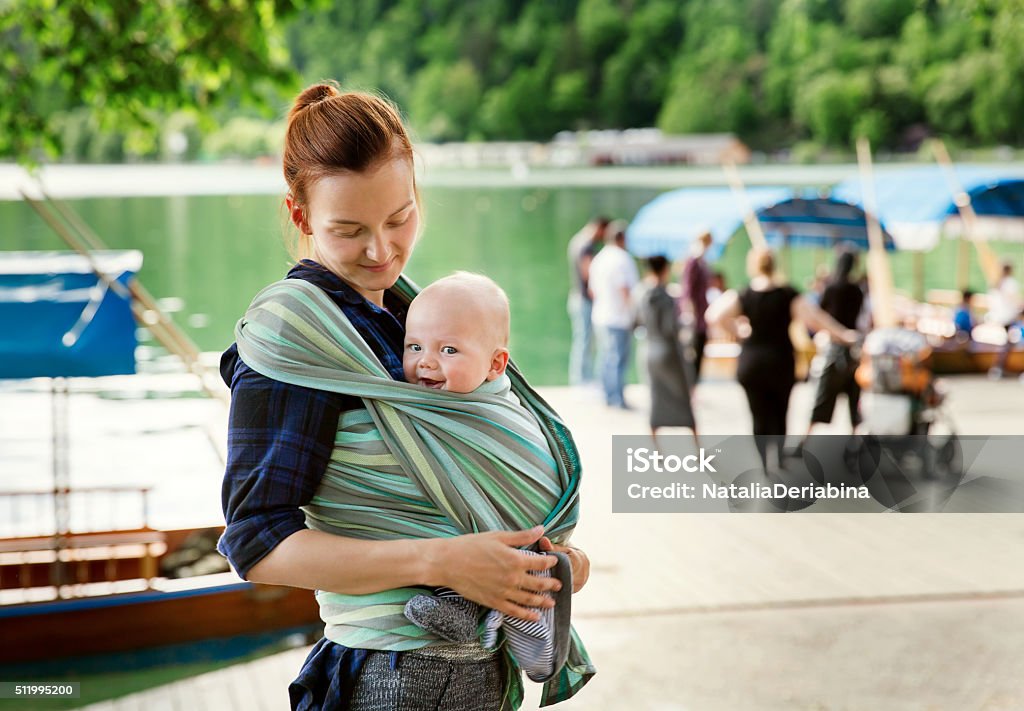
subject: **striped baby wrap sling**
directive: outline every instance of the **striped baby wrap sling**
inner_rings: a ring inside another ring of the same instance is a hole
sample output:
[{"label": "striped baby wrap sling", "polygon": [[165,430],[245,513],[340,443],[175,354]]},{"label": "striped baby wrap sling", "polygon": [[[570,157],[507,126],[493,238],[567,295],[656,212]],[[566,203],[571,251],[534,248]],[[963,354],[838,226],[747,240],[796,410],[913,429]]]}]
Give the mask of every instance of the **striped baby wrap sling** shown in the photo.
[{"label": "striped baby wrap sling", "polygon": [[[304,508],[308,527],[339,535],[374,540],[443,537],[494,530],[523,530],[542,523],[554,543],[566,541],[578,517],[579,457],[569,431],[548,404],[532,390],[511,362],[506,376],[467,394],[450,393],[394,381],[338,306],[320,288],[300,279],[285,279],[259,292],[235,331],[239,356],[252,370],[280,382],[361,397],[365,408],[342,412],[329,466],[312,501]],[[360,596],[316,591],[327,638],[346,647],[404,651],[448,643],[407,620],[403,613],[406,601],[427,591],[409,586]],[[571,631],[566,665],[542,687],[542,706],[557,703],[574,695],[596,672],[575,630]],[[523,690],[517,663],[504,644],[502,648],[509,674],[504,708],[515,709],[522,704]],[[409,304],[417,288],[402,277],[391,291]],[[500,391],[510,384],[516,399]]]}]

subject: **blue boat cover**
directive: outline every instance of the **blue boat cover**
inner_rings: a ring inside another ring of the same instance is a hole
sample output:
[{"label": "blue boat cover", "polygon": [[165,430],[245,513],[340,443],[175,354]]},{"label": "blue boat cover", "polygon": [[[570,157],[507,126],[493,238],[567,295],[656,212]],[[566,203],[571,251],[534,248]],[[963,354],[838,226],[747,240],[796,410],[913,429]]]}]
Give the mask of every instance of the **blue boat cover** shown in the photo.
[{"label": "blue boat cover", "polygon": [[[93,272],[86,258],[74,253],[52,252],[0,252],[0,378],[67,377],[126,374],[135,373],[136,327],[127,290],[119,294],[104,285]],[[142,267],[142,253],[134,251],[96,251],[94,262],[111,278],[123,285]]]},{"label": "blue boat cover", "polygon": [[[627,230],[627,246],[630,252],[641,257],[662,254],[674,260],[685,254],[693,240],[706,230],[711,232],[713,241],[707,256],[711,261],[719,258],[725,245],[743,222],[742,206],[730,188],[685,188],[662,194],[640,209]],[[868,245],[865,216],[860,207],[842,201],[780,187],[752,187],[745,190],[745,195],[760,224],[769,245],[775,248],[786,246],[808,246],[831,247],[838,243],[848,243],[865,250]],[[886,235],[887,248],[893,248],[892,238]]]},{"label": "blue boat cover", "polygon": [[[878,217],[902,249],[926,250],[934,247],[945,221],[957,212],[952,189],[942,168],[936,165],[907,168],[877,169],[874,179]],[[956,175],[962,189],[970,195],[973,209],[981,217],[1024,218],[1024,170],[972,165],[956,166]],[[858,205],[862,204],[862,188],[859,178],[852,178],[836,185],[832,192],[832,197]]]}]

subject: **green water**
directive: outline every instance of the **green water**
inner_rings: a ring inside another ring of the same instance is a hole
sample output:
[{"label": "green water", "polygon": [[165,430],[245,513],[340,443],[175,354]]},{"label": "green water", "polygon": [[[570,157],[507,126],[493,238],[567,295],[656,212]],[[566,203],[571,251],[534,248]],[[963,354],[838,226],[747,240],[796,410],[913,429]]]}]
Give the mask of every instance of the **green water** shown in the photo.
[{"label": "green water", "polygon": [[[532,382],[539,385],[565,384],[570,337],[565,307],[569,279],[564,250],[568,239],[595,212],[628,219],[647,202],[665,189],[653,187],[425,187],[423,195],[426,214],[425,231],[406,273],[421,285],[457,269],[485,272],[507,290],[512,306],[512,355]],[[230,345],[233,326],[253,296],[262,286],[283,276],[290,264],[284,244],[284,217],[279,196],[251,195],[243,196],[191,196],[82,199],[69,202],[111,248],[138,248],[146,258],[139,279],[157,298],[178,297],[184,306],[174,317],[204,351],[219,351]],[[892,255],[896,287],[911,293],[919,282],[924,289],[954,288],[956,244],[945,239],[935,250],[917,258],[907,252]],[[0,250],[45,250],[66,248],[26,204],[0,201]],[[799,288],[807,285],[816,265],[829,262],[829,252],[823,249],[783,250],[779,263]],[[744,259],[749,243],[742,229],[727,247],[719,265],[730,287],[744,284]],[[994,243],[997,253],[1022,257],[1024,245]],[[972,262],[971,283],[983,291],[983,279],[976,262]]]}]

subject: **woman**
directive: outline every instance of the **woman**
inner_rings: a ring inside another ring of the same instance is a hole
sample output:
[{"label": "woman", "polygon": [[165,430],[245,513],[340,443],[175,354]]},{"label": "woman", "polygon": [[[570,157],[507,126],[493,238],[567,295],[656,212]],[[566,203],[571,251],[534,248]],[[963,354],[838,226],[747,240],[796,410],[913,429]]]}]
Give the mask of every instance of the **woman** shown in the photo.
[{"label": "woman", "polygon": [[789,286],[776,281],[774,255],[769,249],[752,249],[748,256],[748,272],[752,278],[747,288],[740,292],[729,290],[709,306],[706,317],[710,324],[720,326],[736,336],[738,319],[742,316],[749,320],[750,333],[743,342],[737,365],[737,379],[746,394],[753,421],[753,432],[762,463],[767,473],[768,445],[774,445],[777,463],[781,459],[790,393],[795,381],[795,358],[789,331],[791,321],[797,319],[817,330],[826,330],[839,342],[850,345],[856,341],[857,333],[844,327]]},{"label": "woman", "polygon": [[652,434],[655,438],[658,427],[688,427],[697,434],[690,398],[690,390],[686,373],[686,363],[680,338],[675,299],[665,290],[670,274],[670,263],[664,256],[658,255],[648,259],[648,267],[655,282],[645,293],[641,301],[640,316],[647,333],[647,365],[651,390],[651,402],[650,423]]},{"label": "woman", "polygon": [[[530,556],[516,549],[538,541],[540,550],[562,550],[571,560],[576,590],[586,582],[590,565],[582,550],[550,544],[540,526],[524,531],[499,531],[442,538],[417,538],[383,530],[376,540],[350,537],[307,528],[303,511],[318,493],[331,462],[342,417],[364,407],[361,398],[266,377],[241,359],[236,343],[222,357],[221,372],[232,391],[227,467],[222,494],[227,525],[219,547],[242,577],[252,581],[301,587],[344,596],[372,595],[418,587],[446,587],[486,607],[524,619],[539,618],[531,608],[548,607],[558,581],[530,574],[553,566],[552,556]],[[393,380],[403,380],[402,355],[406,301],[393,290],[416,244],[421,221],[411,143],[395,107],[377,96],[341,91],[331,84],[317,84],[300,93],[289,115],[284,154],[288,214],[299,232],[299,260],[286,277],[312,284],[348,320]],[[417,641],[398,651],[394,645],[342,645],[325,638],[315,646],[290,691],[293,708],[498,709],[516,705],[517,695],[504,658],[475,644],[453,647]],[[560,691],[565,699],[579,687]]]},{"label": "woman", "polygon": [[[860,390],[854,375],[857,366],[849,346],[843,343],[830,341],[824,349],[821,371],[816,381],[815,400],[807,433],[809,437],[815,423],[831,423],[838,395],[843,392],[846,396],[851,425],[855,430],[860,422],[859,406]],[[850,251],[842,251],[837,258],[834,272],[830,275],[821,297],[820,308],[847,329],[855,330],[864,300],[864,294],[851,276],[856,264],[856,254]]]}]

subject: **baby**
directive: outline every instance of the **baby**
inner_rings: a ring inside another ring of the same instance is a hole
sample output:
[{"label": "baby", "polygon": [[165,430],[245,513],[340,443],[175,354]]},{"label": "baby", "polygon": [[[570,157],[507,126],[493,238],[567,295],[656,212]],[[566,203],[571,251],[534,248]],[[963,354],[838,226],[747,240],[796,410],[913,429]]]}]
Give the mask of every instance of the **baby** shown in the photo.
[{"label": "baby", "polygon": [[494,381],[504,375],[509,358],[508,344],[510,315],[507,296],[499,286],[487,277],[465,272],[458,272],[428,285],[413,301],[407,313],[403,360],[406,382],[457,393],[470,393],[486,382]]},{"label": "baby", "polygon": [[[458,272],[426,286],[412,302],[407,314],[403,361],[406,382],[457,393],[473,392],[487,383],[502,379],[489,393],[513,398],[505,372],[509,359],[509,302],[503,290],[489,278],[476,274]],[[440,588],[434,596],[422,595],[412,598],[405,607],[405,616],[422,628],[452,642],[468,642],[476,639],[481,607],[463,598],[450,589]],[[498,619],[491,613],[486,622],[485,642],[497,633],[491,628]],[[543,610],[540,624],[546,627],[553,624],[549,610]]]}]

